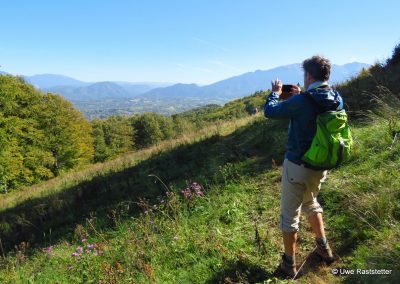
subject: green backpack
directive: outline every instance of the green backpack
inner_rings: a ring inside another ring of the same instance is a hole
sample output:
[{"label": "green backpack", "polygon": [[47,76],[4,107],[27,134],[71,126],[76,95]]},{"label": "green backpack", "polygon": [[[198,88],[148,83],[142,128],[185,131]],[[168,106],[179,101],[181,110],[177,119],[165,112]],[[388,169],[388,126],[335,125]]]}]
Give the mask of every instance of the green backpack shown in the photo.
[{"label": "green backpack", "polygon": [[[321,108],[309,92],[303,93],[317,109],[317,116],[316,120],[317,130],[310,147],[307,152],[303,155],[302,160],[309,165],[317,169],[332,169],[338,167],[343,162],[349,159],[350,154],[353,143],[350,129],[348,123],[347,115],[344,109],[339,111],[335,110],[321,111]],[[336,104],[333,109],[337,108]]]}]

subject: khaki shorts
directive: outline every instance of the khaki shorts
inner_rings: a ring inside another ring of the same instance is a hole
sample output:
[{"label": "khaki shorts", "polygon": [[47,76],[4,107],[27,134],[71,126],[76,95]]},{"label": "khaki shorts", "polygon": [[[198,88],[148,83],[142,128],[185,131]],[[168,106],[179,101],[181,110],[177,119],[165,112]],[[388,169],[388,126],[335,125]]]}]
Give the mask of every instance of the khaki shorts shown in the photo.
[{"label": "khaki shorts", "polygon": [[285,232],[291,232],[298,231],[301,211],[302,212],[309,216],[316,213],[321,213],[324,211],[316,199],[321,187],[321,183],[325,181],[326,177],[327,171],[315,171],[296,164],[286,159],[284,160],[281,184],[281,211],[280,220],[281,230]]}]

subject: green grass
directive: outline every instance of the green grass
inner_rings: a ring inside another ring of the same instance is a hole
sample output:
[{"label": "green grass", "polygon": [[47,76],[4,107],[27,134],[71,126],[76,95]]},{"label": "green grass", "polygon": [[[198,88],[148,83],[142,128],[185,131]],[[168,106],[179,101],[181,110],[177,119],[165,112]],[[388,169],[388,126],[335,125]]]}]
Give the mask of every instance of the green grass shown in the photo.
[{"label": "green grass", "polygon": [[[41,201],[53,201],[53,205],[45,208],[52,211],[43,217],[52,224],[51,228],[32,218],[33,223],[40,229],[40,233],[30,232],[33,241],[28,249],[21,245],[16,249],[5,249],[1,264],[0,283],[264,283],[285,282],[272,274],[279,262],[282,247],[279,226],[279,199],[280,167],[274,166],[282,161],[286,136],[286,122],[273,122],[259,118],[233,131],[192,142],[158,154],[126,168],[124,174],[103,177],[95,183],[91,181],[70,193],[80,190],[86,209],[62,195]],[[330,243],[342,259],[335,265],[347,268],[385,268],[400,271],[399,259],[400,255],[400,172],[400,142],[389,148],[392,142],[386,131],[386,122],[382,120],[354,129],[356,146],[352,160],[339,169],[331,172],[322,188],[320,199],[325,211],[326,229]],[[298,281],[299,283],[368,282],[380,281],[388,283],[400,275],[393,275],[389,278],[350,278],[333,276],[328,267],[320,267],[317,271],[309,273]],[[205,196],[186,201],[179,190],[192,181],[198,181],[204,186]],[[304,258],[314,245],[309,226],[303,222],[298,259]],[[84,238],[96,245],[96,250],[104,252],[96,256],[84,253],[81,257],[71,257]],[[20,204],[2,212],[3,221],[21,214],[28,218],[26,209]],[[155,174],[161,178],[173,195],[165,196],[166,188],[159,182],[153,183],[147,174]],[[76,210],[77,214],[67,224],[50,219],[70,215]],[[54,209],[55,199],[65,203],[59,213]],[[40,249],[52,245],[53,253],[44,252]],[[97,195],[90,188],[95,185],[99,186]],[[128,185],[118,184],[127,179]],[[44,231],[47,236],[38,238]],[[40,203],[33,203],[37,207]]]},{"label": "green grass", "polygon": [[247,117],[232,121],[221,123],[206,127],[198,131],[186,134],[179,138],[160,142],[158,145],[141,150],[124,154],[114,160],[87,166],[33,186],[27,187],[19,191],[11,192],[7,194],[3,194],[0,203],[0,212],[16,206],[28,200],[49,196],[65,190],[65,189],[91,180],[96,177],[116,173],[133,166],[148,158],[160,153],[171,150],[182,145],[188,144],[208,138],[214,135],[225,135],[234,131],[238,128],[248,123],[256,118],[254,115],[253,117]]}]

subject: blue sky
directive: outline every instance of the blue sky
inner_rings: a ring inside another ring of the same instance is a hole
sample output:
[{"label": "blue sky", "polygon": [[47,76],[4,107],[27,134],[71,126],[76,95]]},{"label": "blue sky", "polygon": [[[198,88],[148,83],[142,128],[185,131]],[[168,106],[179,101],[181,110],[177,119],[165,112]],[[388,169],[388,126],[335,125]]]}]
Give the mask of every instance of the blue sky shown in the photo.
[{"label": "blue sky", "polygon": [[31,75],[45,73],[63,74],[86,81],[116,80],[137,82],[144,81],[198,83],[205,84],[259,69],[266,70],[277,66],[300,62],[313,54],[321,54],[331,59],[333,63],[342,64],[354,61],[370,63],[387,58],[400,40],[400,1],[360,1],[328,0],[324,1],[210,0],[157,0],[95,0],[43,1],[14,0],[2,1],[0,13],[1,34],[0,41],[0,70],[16,74]]}]

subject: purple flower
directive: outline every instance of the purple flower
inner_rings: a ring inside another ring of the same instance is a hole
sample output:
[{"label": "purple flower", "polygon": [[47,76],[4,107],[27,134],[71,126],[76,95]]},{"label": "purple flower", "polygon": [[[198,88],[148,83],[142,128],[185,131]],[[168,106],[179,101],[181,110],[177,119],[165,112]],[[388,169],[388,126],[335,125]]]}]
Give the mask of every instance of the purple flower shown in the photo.
[{"label": "purple flower", "polygon": [[92,249],[94,249],[95,245],[93,244],[89,244],[88,243],[87,248],[91,250]]},{"label": "purple flower", "polygon": [[82,239],[81,242],[83,243],[87,241],[86,237],[85,239]]},{"label": "purple flower", "polygon": [[192,197],[192,194],[190,188],[186,187],[188,188],[186,188],[182,190],[181,191],[185,199],[188,199]]},{"label": "purple flower", "polygon": [[76,252],[72,253],[73,258],[74,257],[76,257],[80,256],[80,254]]},{"label": "purple flower", "polygon": [[93,256],[97,256],[99,254],[96,252],[97,251],[93,252]]},{"label": "purple flower", "polygon": [[76,252],[80,254],[83,252],[83,247],[79,246],[78,245]]},{"label": "purple flower", "polygon": [[195,189],[195,194],[198,196],[204,196],[204,193],[200,190],[202,189]]},{"label": "purple flower", "polygon": [[44,250],[45,252],[49,254],[53,253],[53,246],[51,246],[45,249]]},{"label": "purple flower", "polygon": [[161,203],[164,203],[165,202],[163,198],[161,201]]},{"label": "purple flower", "polygon": [[200,184],[196,182],[192,182],[190,185],[185,188],[181,190],[181,194],[182,193],[184,198],[187,199],[193,198],[197,196],[197,197],[204,196],[204,194],[202,190],[203,189],[201,185]]},{"label": "purple flower", "polygon": [[190,185],[191,189],[196,190],[201,190],[202,188],[202,186],[196,182],[194,182]]}]

